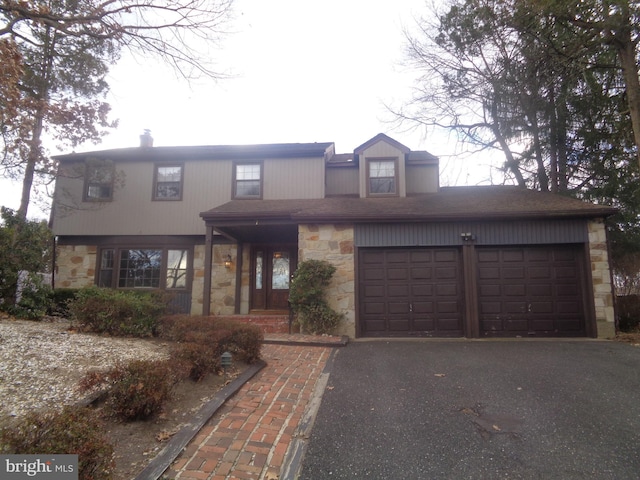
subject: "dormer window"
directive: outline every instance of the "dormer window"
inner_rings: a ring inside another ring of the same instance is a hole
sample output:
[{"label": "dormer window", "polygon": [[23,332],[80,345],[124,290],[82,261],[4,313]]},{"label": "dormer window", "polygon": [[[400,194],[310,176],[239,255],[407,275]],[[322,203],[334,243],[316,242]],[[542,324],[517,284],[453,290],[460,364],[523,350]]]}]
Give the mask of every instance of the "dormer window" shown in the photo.
[{"label": "dormer window", "polygon": [[262,196],[262,163],[237,163],[234,168],[234,198],[247,198],[260,199]]},{"label": "dormer window", "polygon": [[372,196],[383,195],[398,195],[397,159],[369,159],[367,162],[368,194]]}]

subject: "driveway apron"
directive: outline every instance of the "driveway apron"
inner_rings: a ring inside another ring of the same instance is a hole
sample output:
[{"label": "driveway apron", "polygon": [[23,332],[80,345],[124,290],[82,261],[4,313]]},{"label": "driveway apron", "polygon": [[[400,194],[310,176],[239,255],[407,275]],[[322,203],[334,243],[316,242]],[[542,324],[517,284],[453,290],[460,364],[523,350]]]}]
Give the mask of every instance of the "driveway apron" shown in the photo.
[{"label": "driveway apron", "polygon": [[355,342],[337,352],[304,460],[300,478],[306,480],[333,479],[640,479],[640,348],[618,343],[588,340],[572,341],[553,340],[457,341],[385,341]]}]

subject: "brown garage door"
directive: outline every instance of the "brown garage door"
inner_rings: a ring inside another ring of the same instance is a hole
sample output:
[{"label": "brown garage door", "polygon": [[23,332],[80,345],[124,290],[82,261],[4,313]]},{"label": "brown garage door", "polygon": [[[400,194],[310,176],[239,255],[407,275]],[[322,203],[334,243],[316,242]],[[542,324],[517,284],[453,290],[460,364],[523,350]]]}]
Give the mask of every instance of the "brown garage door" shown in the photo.
[{"label": "brown garage door", "polygon": [[579,246],[553,246],[498,248],[477,247],[478,264],[480,336],[585,336],[585,317],[582,252]]},{"label": "brown garage door", "polygon": [[455,248],[413,248],[411,249],[361,249],[359,255],[359,320],[361,336],[463,336],[462,320],[463,302],[460,251]]}]

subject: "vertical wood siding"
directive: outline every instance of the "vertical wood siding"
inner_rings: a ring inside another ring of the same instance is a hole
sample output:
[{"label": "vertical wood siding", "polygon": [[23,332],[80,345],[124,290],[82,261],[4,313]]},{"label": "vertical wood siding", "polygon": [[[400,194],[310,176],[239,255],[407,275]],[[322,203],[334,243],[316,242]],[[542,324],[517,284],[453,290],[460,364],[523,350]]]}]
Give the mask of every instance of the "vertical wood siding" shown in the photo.
[{"label": "vertical wood siding", "polygon": [[461,233],[470,233],[475,236],[476,245],[521,245],[577,243],[588,243],[587,221],[578,219],[555,220],[537,220],[490,222],[462,222],[407,224],[364,224],[355,226],[355,244],[359,247],[402,246],[432,246],[463,245]]}]

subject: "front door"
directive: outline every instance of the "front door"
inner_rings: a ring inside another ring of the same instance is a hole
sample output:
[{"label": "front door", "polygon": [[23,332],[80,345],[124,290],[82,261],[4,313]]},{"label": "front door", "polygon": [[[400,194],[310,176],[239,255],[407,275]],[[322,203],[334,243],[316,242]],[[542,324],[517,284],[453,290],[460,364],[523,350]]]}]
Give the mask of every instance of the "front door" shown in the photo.
[{"label": "front door", "polygon": [[295,269],[297,259],[295,246],[257,246],[252,249],[251,310],[288,310],[289,287],[291,276]]}]

